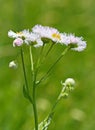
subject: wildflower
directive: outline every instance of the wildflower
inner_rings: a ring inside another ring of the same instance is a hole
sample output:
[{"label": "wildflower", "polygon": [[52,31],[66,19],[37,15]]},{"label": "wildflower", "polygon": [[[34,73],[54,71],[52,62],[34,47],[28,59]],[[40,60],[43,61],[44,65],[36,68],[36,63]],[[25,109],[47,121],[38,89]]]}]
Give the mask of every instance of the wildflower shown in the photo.
[{"label": "wildflower", "polygon": [[71,46],[71,50],[79,51],[83,51],[86,47],[86,42],[85,40],[84,42],[82,37],[77,37],[72,34],[66,35],[68,34],[64,33],[62,35],[61,33],[61,38],[60,42],[61,44],[65,44],[66,46],[70,45]]},{"label": "wildflower", "polygon": [[9,64],[9,68],[11,68],[16,69],[17,67],[17,63],[15,61],[11,61]]},{"label": "wildflower", "polygon": [[24,30],[20,32],[18,32],[16,33],[11,30],[8,32],[8,36],[11,38],[24,38],[28,37],[30,33],[29,34],[29,30]]},{"label": "wildflower", "polygon": [[58,43],[59,42],[61,37],[59,31],[56,29],[51,27],[39,25],[35,25],[32,29],[33,33],[36,33],[40,35],[42,39],[43,38],[44,38],[52,40],[54,42]]},{"label": "wildflower", "polygon": [[16,40],[13,41],[13,45],[15,48],[15,45],[20,46],[25,42],[26,42],[28,41],[24,40],[28,38],[30,34],[29,30],[24,30],[20,32],[18,32],[16,33],[11,30],[8,32],[8,36],[11,38],[14,38]]},{"label": "wildflower", "polygon": [[18,32],[16,33],[11,30],[8,32],[8,36],[12,38],[16,38],[15,39],[13,42],[13,46],[15,47],[16,46],[20,46],[24,43],[28,44],[27,45],[31,44],[32,41],[33,44],[32,44],[34,47],[38,47],[43,45],[43,43],[39,35],[40,34],[37,34],[33,33],[28,31],[30,30],[24,30],[20,32]]}]

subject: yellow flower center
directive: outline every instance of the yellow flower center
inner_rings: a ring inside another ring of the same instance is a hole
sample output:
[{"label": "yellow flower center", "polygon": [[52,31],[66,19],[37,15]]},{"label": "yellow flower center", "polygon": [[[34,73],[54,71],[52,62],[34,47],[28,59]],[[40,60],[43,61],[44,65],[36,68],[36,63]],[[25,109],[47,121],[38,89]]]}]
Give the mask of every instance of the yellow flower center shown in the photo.
[{"label": "yellow flower center", "polygon": [[61,39],[60,34],[54,33],[52,35],[53,38],[56,38],[60,40]]},{"label": "yellow flower center", "polygon": [[22,36],[24,34],[21,32],[17,32],[17,35]]}]

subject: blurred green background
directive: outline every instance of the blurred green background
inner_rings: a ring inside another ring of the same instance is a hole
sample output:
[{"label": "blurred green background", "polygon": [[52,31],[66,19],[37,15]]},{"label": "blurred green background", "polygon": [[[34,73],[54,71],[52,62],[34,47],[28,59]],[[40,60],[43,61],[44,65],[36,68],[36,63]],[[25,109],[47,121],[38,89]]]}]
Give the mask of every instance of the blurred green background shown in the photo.
[{"label": "blurred green background", "polygon": [[[70,94],[69,98],[60,102],[56,109],[56,113],[55,114],[52,122],[50,126],[49,125],[49,130],[95,130],[95,87],[94,83],[95,77],[95,43],[95,0],[0,0],[0,130],[33,130],[34,126],[33,115],[32,107],[26,99],[24,99],[22,91],[23,81],[23,76],[20,59],[20,56],[16,58],[18,59],[19,65],[17,70],[11,70],[8,66],[9,62],[15,59],[18,53],[18,49],[12,47],[12,39],[8,38],[7,34],[10,29],[17,31],[29,28],[30,29],[36,24],[40,24],[50,26],[57,28],[61,32],[74,33],[78,36],[83,36],[87,43],[87,48],[85,51],[78,53],[79,52],[70,51],[55,67],[52,72],[50,76],[38,89],[37,95],[37,99],[39,118],[39,122],[43,120],[47,115],[49,110],[61,89],[60,81],[62,80],[64,81],[67,77],[71,77],[75,78],[77,85],[76,89]],[[47,65],[42,70],[42,74],[48,67],[50,62],[51,62],[59,55],[63,48],[62,46],[56,46],[52,51],[52,53],[47,60]],[[27,63],[27,69],[29,66]]]}]

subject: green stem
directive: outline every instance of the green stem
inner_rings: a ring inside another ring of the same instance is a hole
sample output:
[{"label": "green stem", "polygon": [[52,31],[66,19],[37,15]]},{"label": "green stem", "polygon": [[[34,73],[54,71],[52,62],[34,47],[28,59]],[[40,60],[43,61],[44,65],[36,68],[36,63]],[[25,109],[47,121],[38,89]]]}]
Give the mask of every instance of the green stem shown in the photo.
[{"label": "green stem", "polygon": [[[62,89],[60,93],[58,96],[56,101],[52,107],[52,108],[48,116],[48,120],[50,117],[51,119],[54,113],[54,111],[59,101],[61,100],[60,95],[62,91]],[[65,93],[66,88],[64,85],[63,93],[64,91]]]},{"label": "green stem", "polygon": [[34,75],[34,65],[33,60],[32,49],[30,45],[29,47],[30,57],[31,69],[32,74]]},{"label": "green stem", "polygon": [[49,53],[53,47],[54,43],[53,42],[47,51],[45,55],[42,60],[40,65],[44,62]]},{"label": "green stem", "polygon": [[45,57],[44,55],[42,59],[42,56],[45,44],[44,46],[43,44],[43,46],[40,53],[40,57],[38,58],[37,67],[37,71],[38,71],[40,67],[48,55],[52,48],[54,44],[53,42],[47,51],[45,55]]},{"label": "green stem", "polygon": [[57,99],[51,110],[51,113],[53,113],[55,108],[57,105],[59,101],[58,97]]},{"label": "green stem", "polygon": [[24,60],[23,53],[23,49],[21,47],[21,57],[23,70],[25,82],[26,87],[28,94],[29,92],[29,91],[27,79],[26,73]]},{"label": "green stem", "polygon": [[35,130],[38,130],[38,117],[36,104],[36,89],[34,85],[33,90],[33,108],[34,114],[35,126]]},{"label": "green stem", "polygon": [[34,114],[35,126],[35,130],[38,130],[38,116],[37,112],[36,99],[36,82],[35,84],[36,80],[36,72],[34,70],[34,64],[33,59],[32,50],[31,46],[29,47],[30,55],[31,69],[32,74],[33,88],[33,108]]},{"label": "green stem", "polygon": [[54,105],[53,105],[51,110],[47,118],[47,122],[49,120],[52,120],[54,113],[54,111],[60,99],[59,100],[59,95],[58,97]]},{"label": "green stem", "polygon": [[46,45],[43,45],[40,51],[40,53],[38,57],[37,64],[37,69],[39,69],[42,57],[44,49],[44,46]]},{"label": "green stem", "polygon": [[60,99],[59,100],[59,95],[56,101],[52,107],[52,108],[49,114],[48,118],[50,118],[51,116],[51,119],[54,113],[54,110],[56,107]]},{"label": "green stem", "polygon": [[58,62],[66,53],[70,48],[70,46],[68,46],[61,54],[58,58],[52,65],[48,70],[45,75],[41,78],[37,84],[39,84],[44,80],[47,78],[49,73]]},{"label": "green stem", "polygon": [[54,43],[52,43],[47,52],[45,56],[44,55],[44,59],[45,59],[53,47]]}]

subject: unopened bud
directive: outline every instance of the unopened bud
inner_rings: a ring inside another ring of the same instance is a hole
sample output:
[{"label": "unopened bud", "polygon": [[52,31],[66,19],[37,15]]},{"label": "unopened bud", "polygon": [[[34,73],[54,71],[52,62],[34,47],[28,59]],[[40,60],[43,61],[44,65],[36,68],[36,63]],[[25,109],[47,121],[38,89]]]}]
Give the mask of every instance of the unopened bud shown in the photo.
[{"label": "unopened bud", "polygon": [[17,67],[17,65],[15,61],[11,61],[9,64],[9,68],[11,68],[16,69]]},{"label": "unopened bud", "polygon": [[65,81],[65,85],[68,86],[75,86],[75,80],[72,78],[67,78]]},{"label": "unopened bud", "polygon": [[69,93],[74,89],[75,84],[75,80],[73,78],[69,78],[65,80],[65,82],[60,81],[62,82],[61,83],[63,87],[60,94],[58,98],[61,99],[63,97],[64,98],[68,97]]},{"label": "unopened bud", "polygon": [[17,46],[21,46],[23,44],[23,40],[20,38],[16,38],[13,42],[13,47]]}]

